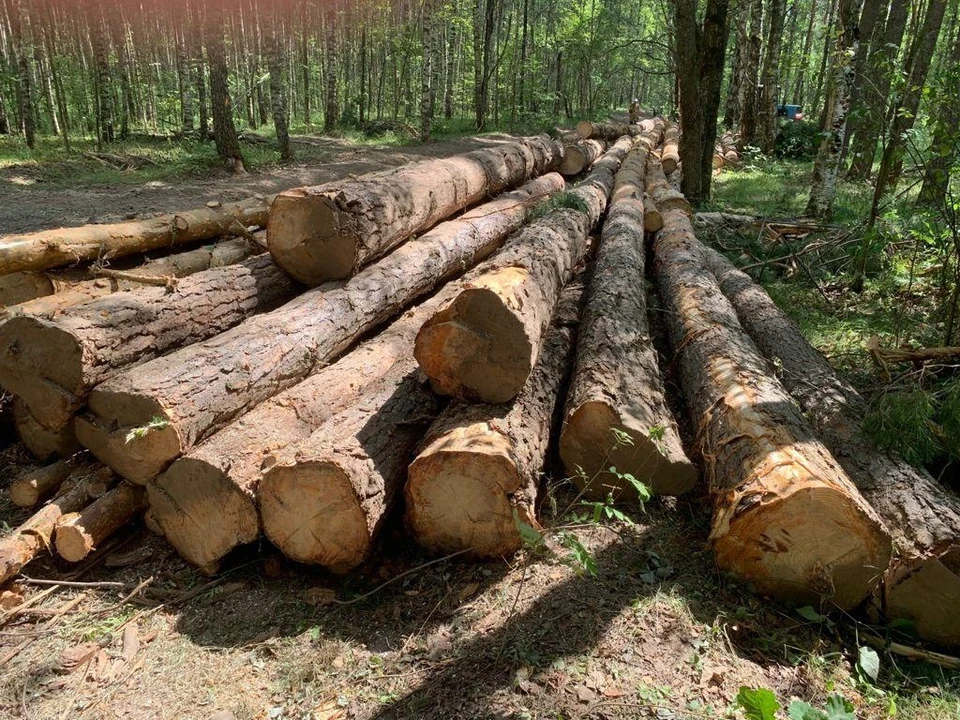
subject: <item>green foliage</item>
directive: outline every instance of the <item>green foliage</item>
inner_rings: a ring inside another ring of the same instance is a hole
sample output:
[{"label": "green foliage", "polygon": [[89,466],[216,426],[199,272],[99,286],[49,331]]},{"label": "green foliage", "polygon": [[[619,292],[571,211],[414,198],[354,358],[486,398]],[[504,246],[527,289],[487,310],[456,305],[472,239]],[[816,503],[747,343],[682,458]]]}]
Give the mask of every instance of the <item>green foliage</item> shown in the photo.
[{"label": "green foliage", "polygon": [[816,157],[822,137],[821,131],[817,124],[809,121],[804,120],[785,122],[780,128],[776,143],[776,157],[798,160],[812,160]]},{"label": "green foliage", "polygon": [[159,416],[154,416],[146,425],[130,430],[125,437],[125,443],[129,443],[136,439],[142,439],[151,431],[164,429],[169,426],[169,421]]},{"label": "green foliage", "polygon": [[586,201],[578,194],[574,192],[562,192],[556,194],[546,201],[531,209],[528,215],[528,220],[532,221],[543,217],[558,209],[572,209],[587,214],[589,211]]},{"label": "green foliage", "polygon": [[866,646],[861,646],[858,653],[857,670],[863,680],[868,680],[872,682],[876,682],[880,671],[880,661],[879,656],[875,650]]},{"label": "green foliage", "polygon": [[[824,710],[819,710],[807,702],[796,700],[791,703],[788,709],[789,720],[856,720],[853,705],[841,695],[834,694],[828,697]],[[745,686],[740,688],[736,700],[738,706],[744,713],[746,720],[777,720],[777,713],[782,707],[771,690],[764,688],[750,688]]]},{"label": "green foliage", "polygon": [[765,688],[750,688],[742,685],[739,690],[736,700],[739,707],[744,711],[746,720],[776,720],[776,713],[781,707],[773,692]]},{"label": "green foliage", "polygon": [[793,701],[789,707],[788,712],[790,720],[857,720],[852,704],[840,695],[834,694],[827,698],[825,710],[818,710],[805,701]]},{"label": "green foliage", "polygon": [[920,465],[931,463],[943,450],[933,431],[936,409],[932,395],[921,388],[899,390],[892,390],[881,395],[864,419],[863,429],[867,436],[879,447],[897,452],[909,462]]}]

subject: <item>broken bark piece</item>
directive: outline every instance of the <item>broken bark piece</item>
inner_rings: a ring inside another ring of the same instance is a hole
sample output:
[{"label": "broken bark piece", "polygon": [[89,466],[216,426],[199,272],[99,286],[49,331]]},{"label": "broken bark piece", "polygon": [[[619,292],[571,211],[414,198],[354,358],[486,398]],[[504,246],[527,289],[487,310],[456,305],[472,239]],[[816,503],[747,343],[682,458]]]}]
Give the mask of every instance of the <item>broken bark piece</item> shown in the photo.
[{"label": "broken bark piece", "polygon": [[668,210],[654,248],[656,274],[664,304],[670,338],[677,357],[681,383],[694,426],[698,428],[698,444],[715,509],[710,537],[718,566],[751,583],[758,592],[804,604],[824,602],[847,611],[861,602],[878,584],[891,559],[891,540],[880,520],[823,444],[819,441],[792,399],[770,372],[766,362],[740,324],[734,310],[707,269],[704,255],[684,211]]},{"label": "broken bark piece", "polygon": [[540,476],[548,450],[551,427],[560,398],[560,390],[570,365],[583,289],[580,278],[567,286],[560,300],[535,367],[521,393],[510,403],[496,405],[452,403],[432,424],[417,456],[410,465],[405,489],[406,525],[420,545],[436,554],[464,551],[471,558],[496,558],[510,555],[522,546],[517,520],[537,529],[535,506]]},{"label": "broken bark piece", "polygon": [[547,136],[520,139],[448,158],[426,161],[356,178],[335,181],[321,186],[292,189],[278,195],[271,209],[267,235],[268,248],[279,264],[301,282],[313,286],[329,280],[351,277],[362,266],[379,257],[415,234],[426,230],[455,213],[557,167],[562,157],[562,146]]},{"label": "broken bark piece", "polygon": [[604,211],[613,188],[615,172],[634,142],[624,136],[594,166],[593,172],[573,192],[583,203],[582,209],[558,208],[532,223],[514,238],[500,254],[464,278],[464,288],[455,299],[426,322],[417,337],[414,355],[437,392],[469,402],[501,403],[513,399],[522,388],[538,356],[541,343],[562,288],[586,253],[589,232]]},{"label": "broken bark piece", "polygon": [[[130,369],[96,388],[88,400],[93,415],[77,418],[78,437],[100,459],[131,481],[142,483],[156,476],[181,454],[266,399],[297,383],[349,348],[361,336],[391,318],[420,297],[494,252],[525,220],[530,209],[565,185],[561,176],[552,172],[438,227],[399,248],[340,287],[312,289],[273,312],[256,317],[215,338]],[[157,428],[127,442],[129,431],[152,425]]]},{"label": "broken bark piece", "polygon": [[82,510],[64,514],[57,521],[54,533],[54,540],[57,554],[68,562],[79,562],[86,557],[117,530],[131,521],[146,508],[146,493],[143,488],[124,483],[120,483]]}]

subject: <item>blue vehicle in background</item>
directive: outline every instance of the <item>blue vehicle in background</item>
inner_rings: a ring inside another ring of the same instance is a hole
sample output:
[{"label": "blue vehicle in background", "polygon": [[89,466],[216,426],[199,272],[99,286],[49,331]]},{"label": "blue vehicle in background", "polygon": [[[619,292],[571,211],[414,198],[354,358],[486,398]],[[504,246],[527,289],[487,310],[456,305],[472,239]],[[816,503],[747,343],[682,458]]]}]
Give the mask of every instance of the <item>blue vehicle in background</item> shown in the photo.
[{"label": "blue vehicle in background", "polygon": [[792,121],[798,121],[804,118],[800,105],[781,104],[777,106],[777,116]]}]

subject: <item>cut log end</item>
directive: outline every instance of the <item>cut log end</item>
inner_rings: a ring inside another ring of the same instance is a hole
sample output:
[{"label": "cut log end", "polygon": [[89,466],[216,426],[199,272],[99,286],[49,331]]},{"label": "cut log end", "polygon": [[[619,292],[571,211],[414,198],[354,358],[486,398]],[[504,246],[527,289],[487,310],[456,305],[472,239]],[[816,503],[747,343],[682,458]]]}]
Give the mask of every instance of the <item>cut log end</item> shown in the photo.
[{"label": "cut log end", "polygon": [[[603,402],[585,402],[568,415],[560,440],[560,454],[567,472],[581,489],[586,489],[588,496],[601,500],[612,494],[615,499],[636,500],[637,491],[630,483],[609,471],[612,466],[620,474],[629,474],[649,487],[656,495],[680,495],[688,492],[696,486],[698,479],[697,469],[681,451],[677,458],[650,437],[650,429],[625,428],[615,410]],[[618,433],[623,433],[623,441],[617,438]]]},{"label": "cut log end", "polygon": [[[536,522],[528,507],[513,504],[511,495],[520,488],[521,482],[516,468],[506,455],[507,447],[502,453],[486,454],[455,450],[424,453],[411,464],[405,490],[408,510],[406,522],[420,545],[436,554],[464,551],[468,557],[479,559],[497,558],[511,555],[521,547],[521,539],[513,515],[515,507],[521,521],[536,527]],[[496,443],[497,436],[487,433],[484,441]]]},{"label": "cut log end", "polygon": [[259,536],[259,525],[254,498],[228,479],[221,469],[204,462],[190,458],[181,458],[160,477],[147,485],[149,503],[153,517],[166,539],[185,559],[205,572],[213,571],[223,557],[236,546],[254,541]]},{"label": "cut log end", "polygon": [[12,502],[19,507],[32,507],[52,496],[57,492],[64,482],[76,469],[76,465],[65,459],[48,466],[23,474],[12,482],[7,491]]},{"label": "cut log end", "polygon": [[268,245],[271,253],[280,265],[299,281],[310,286],[315,286],[329,280],[348,278],[353,274],[358,262],[358,243],[356,238],[350,238],[343,229],[338,227],[338,214],[332,199],[324,195],[311,196],[307,202],[301,191],[296,190],[278,195],[272,207],[267,228]]},{"label": "cut log end", "polygon": [[80,445],[75,434],[75,427],[73,421],[68,421],[64,426],[57,430],[49,430],[36,420],[23,401],[18,398],[14,398],[13,405],[14,422],[18,438],[30,453],[40,461],[44,462],[54,457],[67,458],[80,449]]},{"label": "cut log end", "polygon": [[61,517],[56,530],[55,539],[57,554],[68,562],[79,562],[89,555],[94,549],[93,540],[83,527],[76,524],[81,517],[80,513],[72,513]]},{"label": "cut log end", "polygon": [[438,393],[473,402],[501,403],[512,399],[521,390],[532,367],[532,348],[523,326],[504,301],[513,298],[512,288],[519,287],[529,276],[523,268],[505,268],[482,278],[487,286],[466,289],[447,307],[425,323],[417,337],[415,348],[415,357]]},{"label": "cut log end", "polygon": [[[880,527],[850,505],[849,498],[831,485],[819,483],[810,478],[798,483],[793,467],[772,468],[767,480],[768,492],[741,497],[732,507],[734,517],[716,518],[712,535],[718,567],[751,580],[757,592],[797,603],[826,604],[846,611],[854,608],[878,582],[890,560],[890,544]],[[783,492],[772,490],[770,475],[782,474]]]},{"label": "cut log end", "polygon": [[260,484],[259,501],[264,531],[269,540],[289,558],[303,563],[321,565],[335,573],[342,574],[354,569],[368,556],[370,541],[366,518],[348,474],[330,461],[317,462],[303,462],[290,466],[277,466],[266,472]]},{"label": "cut log end", "polygon": [[957,599],[960,595],[960,549],[955,548],[939,556],[929,556],[920,560],[916,559],[897,568],[885,584],[884,605],[888,618],[905,619],[914,623],[914,628],[919,636],[946,646],[960,647],[960,616],[957,612]]}]

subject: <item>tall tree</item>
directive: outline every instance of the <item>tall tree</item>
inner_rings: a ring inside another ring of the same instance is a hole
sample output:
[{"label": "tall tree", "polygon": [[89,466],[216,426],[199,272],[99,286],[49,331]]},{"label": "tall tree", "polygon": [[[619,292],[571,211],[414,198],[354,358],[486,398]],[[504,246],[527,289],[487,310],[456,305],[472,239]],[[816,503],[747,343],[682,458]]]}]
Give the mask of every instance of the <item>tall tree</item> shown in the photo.
[{"label": "tall tree", "polygon": [[762,34],[763,4],[762,0],[745,0],[749,5],[750,19],[746,50],[742,67],[742,78],[739,83],[740,131],[740,146],[755,146],[757,139],[757,123],[758,119],[757,88],[759,81],[760,62],[762,46]]},{"label": "tall tree", "polygon": [[869,54],[876,48],[877,40],[882,30],[882,23],[878,22],[882,13],[885,9],[890,0],[864,0],[858,24],[860,38],[857,51],[853,61],[854,69],[854,84],[851,91],[850,112],[848,119],[848,128],[841,153],[841,165],[843,165],[851,136],[861,115],[861,99]]},{"label": "tall tree", "polygon": [[767,12],[768,20],[768,30],[761,75],[761,85],[759,95],[759,108],[757,130],[758,145],[765,154],[772,155],[775,149],[777,130],[777,103],[779,92],[779,64],[786,8],[785,0],[768,0]]},{"label": "tall tree", "polygon": [[285,46],[281,35],[283,16],[280,0],[272,0],[270,11],[270,27],[266,37],[266,48],[268,67],[270,78],[270,90],[271,110],[282,162],[291,162],[294,158],[289,135],[288,122],[287,64],[284,50]]},{"label": "tall tree", "polygon": [[796,82],[796,85],[788,95],[796,104],[802,104],[805,87],[805,81],[809,60],[811,55],[814,33],[814,22],[816,18],[817,0],[811,0],[809,19]]},{"label": "tall tree", "polygon": [[952,169],[960,159],[960,98],[955,90],[960,86],[960,20],[955,26],[955,36],[950,56],[939,74],[937,85],[940,90],[940,101],[935,112],[933,140],[930,147],[930,157],[926,164],[922,186],[918,199],[919,203],[939,208],[944,206]]},{"label": "tall tree", "polygon": [[325,33],[324,42],[324,76],[325,82],[324,105],[324,130],[329,131],[333,130],[338,126],[339,112],[337,93],[337,71],[336,30],[336,7],[328,7],[324,16]]},{"label": "tall tree", "polygon": [[823,137],[815,163],[809,200],[806,210],[807,215],[828,220],[833,212],[841,149],[846,128],[846,122],[853,81],[853,57],[857,51],[858,35],[856,24],[859,11],[860,0],[839,0],[838,11],[839,34],[831,57],[823,127]]},{"label": "tall tree", "polygon": [[423,142],[429,141],[431,137],[436,91],[434,74],[434,57],[435,53],[434,40],[435,33],[433,0],[423,0],[421,17],[422,63],[421,101],[420,116],[420,137]]},{"label": "tall tree", "polygon": [[708,0],[702,22],[698,17],[698,0],[673,0],[676,37],[675,64],[679,89],[680,123],[682,136],[680,154],[683,170],[682,189],[688,200],[696,206],[709,199],[713,167],[712,162],[717,126],[728,31],[727,23],[729,0]]},{"label": "tall tree", "polygon": [[210,89],[214,139],[218,153],[229,169],[236,173],[245,173],[244,165],[233,117],[232,102],[229,90],[227,62],[223,36],[224,26],[223,0],[212,0],[208,3],[204,37],[210,69]]},{"label": "tall tree", "polygon": [[93,0],[88,5],[88,17],[95,76],[94,85],[96,89],[96,118],[98,147],[105,143],[113,142],[115,138],[115,117],[114,100],[109,59],[109,49],[102,4],[101,0]]}]

